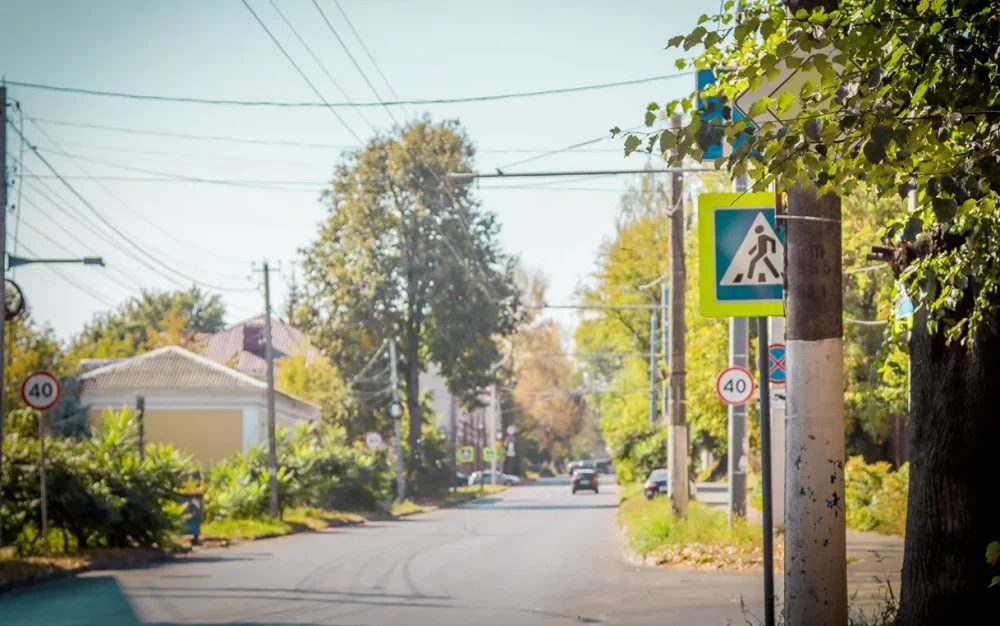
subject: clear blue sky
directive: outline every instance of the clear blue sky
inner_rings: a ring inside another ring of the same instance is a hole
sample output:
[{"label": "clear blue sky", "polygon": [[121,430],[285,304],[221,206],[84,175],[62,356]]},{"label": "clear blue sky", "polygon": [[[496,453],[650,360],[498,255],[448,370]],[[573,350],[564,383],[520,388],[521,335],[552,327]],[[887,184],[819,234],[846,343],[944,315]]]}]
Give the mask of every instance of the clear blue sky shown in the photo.
[{"label": "clear blue sky", "polygon": [[[674,52],[663,49],[670,36],[691,30],[699,14],[717,11],[715,3],[659,0],[340,0],[343,7],[400,98],[459,97],[613,82],[674,72]],[[6,1],[0,23],[0,73],[12,80],[105,90],[225,99],[315,101],[313,94],[239,0],[116,0]],[[100,183],[74,177],[71,182],[100,213],[150,253],[200,281],[237,289],[252,289],[251,262],[267,258],[282,265],[274,287],[275,305],[281,305],[298,249],[312,241],[326,212],[317,201],[321,184],[274,190],[193,183],[107,180]],[[17,275],[37,319],[67,339],[96,313],[136,292],[136,285],[164,289],[177,286],[130,258],[127,245],[110,245],[73,218],[65,217],[42,196],[51,187],[102,232],[109,231],[57,181],[29,178],[25,186],[20,237],[22,255],[100,254],[110,268],[62,267],[67,282],[40,265],[20,268]],[[529,270],[541,270],[550,281],[549,302],[570,302],[573,291],[593,271],[596,249],[613,234],[618,194],[627,181],[622,178],[555,183],[552,189],[496,188],[539,184],[539,179],[482,182],[482,205],[501,216],[503,245]],[[610,127],[640,124],[645,102],[669,100],[693,88],[693,78],[685,77],[651,84],[557,96],[426,107],[435,118],[458,117],[479,149],[478,167],[487,170],[530,156],[506,150],[555,149],[603,135]],[[185,133],[352,146],[356,142],[327,109],[260,109],[119,100],[10,87],[8,96],[19,101],[27,115],[43,119]],[[339,157],[338,150],[189,140],[42,124],[66,152],[108,163],[210,179],[325,181]],[[274,0],[352,99],[370,102],[374,97],[309,0]],[[623,159],[618,141],[607,140],[584,151],[536,160],[523,169],[572,169],[642,167],[644,158]],[[250,3],[329,101],[344,99],[266,0]],[[384,98],[389,94],[331,0],[318,1]],[[226,292],[231,322],[260,312],[261,296],[254,292]],[[140,173],[83,160],[79,163],[94,177],[143,177]],[[83,177],[75,162],[54,153],[47,157],[61,174]],[[364,139],[373,132],[354,110],[340,110],[348,124]],[[385,110],[372,108],[363,113],[377,129],[392,125]],[[25,135],[42,149],[54,146],[37,128],[26,122]],[[49,174],[30,154],[24,161],[31,175]],[[18,142],[9,131],[9,159],[18,156]]]}]

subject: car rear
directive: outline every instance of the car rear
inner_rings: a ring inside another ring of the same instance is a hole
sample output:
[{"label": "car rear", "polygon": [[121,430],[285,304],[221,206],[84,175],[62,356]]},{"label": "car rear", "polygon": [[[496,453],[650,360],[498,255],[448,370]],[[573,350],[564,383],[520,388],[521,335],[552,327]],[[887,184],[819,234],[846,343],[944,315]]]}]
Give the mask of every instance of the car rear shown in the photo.
[{"label": "car rear", "polygon": [[571,480],[572,492],[575,493],[580,490],[591,490],[598,494],[599,490],[597,473],[591,469],[581,469],[576,471]]},{"label": "car rear", "polygon": [[651,472],[644,484],[644,492],[647,499],[651,499],[659,494],[666,494],[668,490],[668,480],[669,474],[666,469],[656,469]]}]

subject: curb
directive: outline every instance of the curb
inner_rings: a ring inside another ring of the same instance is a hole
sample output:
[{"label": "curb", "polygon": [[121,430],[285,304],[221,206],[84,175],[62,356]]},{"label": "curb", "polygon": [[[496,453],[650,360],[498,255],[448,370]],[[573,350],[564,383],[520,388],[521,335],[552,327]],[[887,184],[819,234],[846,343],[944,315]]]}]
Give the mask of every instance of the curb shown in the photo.
[{"label": "curb", "polygon": [[628,544],[627,530],[620,526],[617,532],[617,537],[625,560],[631,565],[635,567],[656,567],[660,565],[659,561],[656,557],[650,556],[643,556],[631,549]]},{"label": "curb", "polygon": [[15,580],[0,582],[0,596],[23,588],[67,578],[71,578],[90,571],[107,570],[132,569],[148,564],[162,562],[174,559],[183,552],[177,551],[155,550],[147,550],[145,554],[137,554],[96,560],[88,564],[68,569],[57,569],[30,577]]}]

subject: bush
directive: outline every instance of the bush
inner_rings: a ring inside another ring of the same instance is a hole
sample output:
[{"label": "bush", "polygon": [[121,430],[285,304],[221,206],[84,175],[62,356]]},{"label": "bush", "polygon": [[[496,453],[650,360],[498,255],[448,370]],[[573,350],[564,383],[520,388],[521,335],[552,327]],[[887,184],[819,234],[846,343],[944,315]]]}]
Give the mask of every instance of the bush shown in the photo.
[{"label": "bush", "polygon": [[846,490],[845,499],[847,524],[850,528],[861,531],[873,531],[885,534],[903,535],[905,531],[909,476],[909,463],[902,465],[897,472],[892,470],[888,462],[865,463],[863,457],[857,456],[849,459],[845,466],[845,476]]},{"label": "bush", "polygon": [[[149,445],[144,460],[139,460],[137,426],[128,411],[106,413],[100,432],[80,441],[64,438],[46,438],[46,477],[50,533],[66,551],[82,547],[123,547],[162,546],[170,543],[183,518],[183,508],[174,500],[174,493],[182,488],[195,466],[191,458],[169,446]],[[40,500],[39,441],[13,431],[4,437],[3,480],[4,497],[2,514],[4,535],[21,555],[35,553],[40,547]]]},{"label": "bush", "polygon": [[[279,507],[282,511],[290,507],[307,506],[330,509],[373,510],[379,500],[387,496],[391,487],[385,453],[348,445],[346,431],[341,427],[328,428],[318,437],[312,424],[302,423],[293,433],[280,428],[276,433],[278,464]],[[262,444],[251,447],[245,454],[239,453],[215,465],[208,474],[205,487],[205,520],[232,519],[246,519],[266,516],[269,511],[270,496],[266,447]]]},{"label": "bush", "polygon": [[615,451],[614,457],[617,482],[625,484],[645,479],[653,469],[666,467],[667,459],[667,429],[661,426],[651,426],[628,434],[625,439],[620,449]]}]

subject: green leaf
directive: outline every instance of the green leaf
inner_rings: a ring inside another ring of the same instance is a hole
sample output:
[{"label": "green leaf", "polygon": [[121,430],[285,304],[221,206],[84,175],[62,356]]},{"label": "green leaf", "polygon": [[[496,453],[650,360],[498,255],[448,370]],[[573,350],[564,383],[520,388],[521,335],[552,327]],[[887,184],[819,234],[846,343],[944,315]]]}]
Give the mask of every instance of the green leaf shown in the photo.
[{"label": "green leaf", "polygon": [[763,38],[767,38],[776,31],[776,25],[774,21],[770,19],[766,19],[761,22],[760,27],[760,33]]},{"label": "green leaf", "polygon": [[688,50],[701,42],[708,32],[703,26],[697,26],[684,40],[684,49]]},{"label": "green leaf", "polygon": [[705,48],[711,48],[717,44],[721,40],[721,36],[716,32],[712,31],[705,37],[704,44]]},{"label": "green leaf", "polygon": [[659,105],[655,102],[650,102],[647,106],[647,111],[656,111],[659,109]]},{"label": "green leaf", "polygon": [[675,61],[675,66],[676,66],[678,70],[684,70],[686,66],[686,62],[684,58],[680,58]]},{"label": "green leaf", "polygon": [[629,156],[633,152],[641,145],[641,140],[638,136],[634,135],[629,135],[625,141],[624,150],[625,156]]},{"label": "green leaf", "polygon": [[863,151],[866,158],[870,163],[877,164],[881,163],[885,158],[886,154],[887,142],[873,136],[866,142],[863,148]]},{"label": "green leaf", "polygon": [[655,123],[657,116],[653,111],[646,111],[644,120],[647,127],[651,127]]},{"label": "green leaf", "polygon": [[958,209],[958,204],[954,198],[935,197],[932,202],[932,208],[937,219],[941,222],[946,223],[952,220],[957,213]]},{"label": "green leaf", "polygon": [[915,104],[921,100],[925,94],[928,88],[928,83],[920,83],[914,91],[911,100],[911,104]]},{"label": "green leaf", "polygon": [[801,8],[796,11],[795,16],[798,20],[804,20],[809,17],[809,13],[805,8]]},{"label": "green leaf", "polygon": [[987,546],[986,557],[987,562],[991,565],[995,565],[1000,557],[1000,541],[994,541]]},{"label": "green leaf", "polygon": [[778,98],[777,105],[778,113],[783,112],[789,108],[793,104],[795,100],[795,95],[787,91],[780,94]]},{"label": "green leaf", "polygon": [[991,582],[990,587],[993,587],[997,585],[1000,585],[1000,576],[994,576]]},{"label": "green leaf", "polygon": [[679,35],[672,38],[668,41],[667,47],[678,47],[684,43],[685,37],[684,35]]},{"label": "green leaf", "polygon": [[704,14],[699,17],[697,24],[700,25],[710,20],[710,16]]},{"label": "green leaf", "polygon": [[610,133],[612,138],[613,138],[618,135],[621,131],[621,129],[617,126],[614,127],[609,130]]},{"label": "green leaf", "polygon": [[763,97],[752,104],[749,111],[749,117],[754,118],[764,113],[772,100],[768,97]]},{"label": "green leaf", "polygon": [[749,27],[743,24],[739,24],[741,25],[736,26],[734,33],[735,40],[739,43],[742,43],[747,37],[750,31]]},{"label": "green leaf", "polygon": [[661,153],[665,153],[676,148],[677,146],[677,139],[673,132],[668,131],[664,131],[660,133],[659,142],[659,146]]}]

